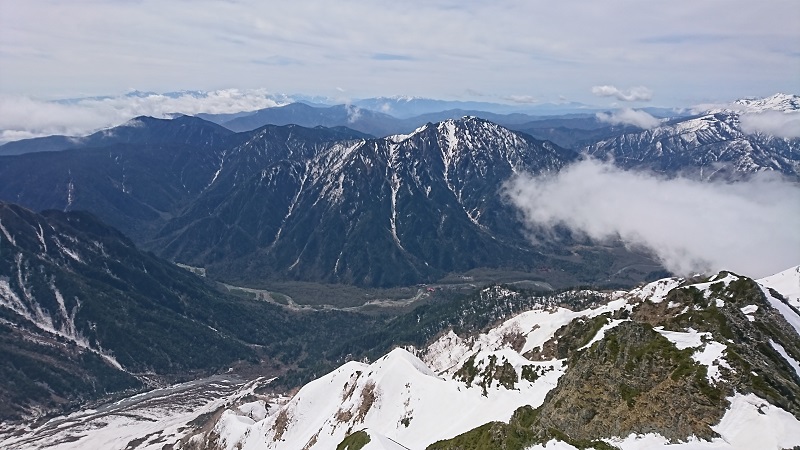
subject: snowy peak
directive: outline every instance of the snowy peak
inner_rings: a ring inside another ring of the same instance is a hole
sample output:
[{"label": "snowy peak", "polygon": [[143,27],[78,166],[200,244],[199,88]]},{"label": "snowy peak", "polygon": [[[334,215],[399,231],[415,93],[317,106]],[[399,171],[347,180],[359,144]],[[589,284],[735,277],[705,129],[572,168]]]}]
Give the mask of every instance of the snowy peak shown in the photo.
[{"label": "snowy peak", "polygon": [[787,94],[779,93],[769,97],[761,98],[747,98],[734,101],[731,107],[732,111],[747,113],[762,113],[770,111],[776,111],[786,113],[800,111],[800,96],[792,94]]},{"label": "snowy peak", "polygon": [[729,113],[742,114],[759,114],[772,112],[791,113],[800,111],[800,96],[793,94],[778,93],[768,97],[750,97],[739,99],[727,104],[700,105],[694,110],[708,114]]},{"label": "snowy peak", "polygon": [[[773,171],[792,177],[800,177],[800,168],[797,163],[798,143],[797,139],[800,121],[800,110],[791,110],[795,97],[783,98],[779,101],[756,103],[762,106],[750,108],[754,111],[760,108],[765,112],[756,114],[745,113],[728,108],[709,111],[694,117],[674,119],[650,130],[623,134],[599,141],[586,147],[586,153],[602,159],[613,159],[617,165],[627,169],[644,169],[672,175],[678,174],[704,180],[724,179],[728,181],[743,178],[758,172]],[[786,113],[768,109],[774,106],[790,111]]]},{"label": "snowy peak", "polygon": [[[520,405],[525,402],[524,392],[507,392],[503,395],[495,390],[488,397],[482,396],[479,389],[469,388],[459,382],[438,377],[418,359],[404,350],[396,350],[370,365],[352,362],[305,386],[285,405],[265,419],[247,428],[235,428],[226,424],[232,421],[224,416],[217,428],[226,449],[266,442],[266,448],[283,449],[332,449],[357,430],[367,428],[371,437],[385,438],[407,448],[423,448],[438,437],[443,438],[478,425],[488,420],[507,419],[506,414],[497,404],[510,402]],[[448,423],[441,423],[442,417],[448,417]],[[227,416],[236,414],[228,411]]]}]

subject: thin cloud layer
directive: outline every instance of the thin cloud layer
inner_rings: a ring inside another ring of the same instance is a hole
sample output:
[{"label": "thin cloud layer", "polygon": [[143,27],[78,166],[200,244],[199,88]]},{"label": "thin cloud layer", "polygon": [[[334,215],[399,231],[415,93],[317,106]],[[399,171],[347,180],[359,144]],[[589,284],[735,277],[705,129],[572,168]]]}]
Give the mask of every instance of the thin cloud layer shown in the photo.
[{"label": "thin cloud layer", "polygon": [[576,163],[553,176],[520,175],[507,182],[505,193],[508,200],[520,210],[530,230],[547,230],[559,224],[599,241],[619,238],[628,245],[649,248],[668,270],[681,275],[728,270],[752,277],[762,277],[798,264],[800,256],[800,187],[781,179],[763,174],[746,182],[730,184],[700,182],[682,178],[666,179],[647,173],[622,171],[611,164],[589,159]]},{"label": "thin cloud layer", "polygon": [[613,97],[620,101],[628,102],[647,101],[651,100],[653,94],[651,90],[646,87],[642,86],[633,87],[627,90],[621,90],[614,86],[609,85],[593,86],[592,88],[592,92],[595,96],[604,97]]},{"label": "thin cloud layer", "polygon": [[537,97],[529,95],[510,95],[503,97],[503,99],[513,103],[522,104],[532,104],[539,103],[540,100]]},{"label": "thin cloud layer", "polygon": [[644,129],[649,129],[654,128],[659,125],[660,121],[656,118],[645,111],[628,108],[623,108],[612,113],[597,113],[596,116],[599,121],[615,125],[632,125]]},{"label": "thin cloud layer", "polygon": [[[300,92],[310,95],[331,95],[334,86],[341,86],[358,98],[397,94],[456,99],[470,88],[496,98],[523,93],[537,96],[544,104],[564,95],[571,101],[588,103],[594,99],[588,88],[599,79],[622,88],[644,82],[658,94],[652,99],[668,107],[796,90],[798,67],[796,42],[800,41],[800,27],[796,26],[797,0],[771,0],[768,15],[760,2],[729,0],[721,10],[719,2],[681,0],[641,4],[627,0],[582,3],[580,8],[566,1],[543,5],[538,2],[456,2],[449,0],[398,2],[353,0],[286,2],[197,0],[192,2],[147,0],[125,1],[70,0],[61,2],[0,0],[0,80],[0,93],[54,97],[116,93],[133,86],[144,90],[162,92],[188,87],[210,90],[223,86],[264,87],[277,92]],[[620,98],[642,96],[624,91]]]},{"label": "thin cloud layer", "polygon": [[0,143],[20,139],[57,134],[72,136],[81,136],[105,128],[123,123],[134,117],[142,115],[164,118],[178,112],[184,114],[213,113],[231,113],[256,110],[290,102],[281,96],[274,96],[263,90],[245,90],[229,89],[204,93],[188,92],[169,95],[136,93],[128,95],[113,97],[90,98],[60,102],[44,101],[22,96],[0,96]]}]

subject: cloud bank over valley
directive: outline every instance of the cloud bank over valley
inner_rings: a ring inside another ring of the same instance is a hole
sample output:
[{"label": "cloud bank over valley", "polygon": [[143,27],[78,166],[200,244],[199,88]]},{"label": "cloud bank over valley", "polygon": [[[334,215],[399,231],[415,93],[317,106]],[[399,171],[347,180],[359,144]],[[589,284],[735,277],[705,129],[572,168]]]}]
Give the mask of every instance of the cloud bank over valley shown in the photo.
[{"label": "cloud bank over valley", "polygon": [[521,211],[527,226],[534,230],[548,229],[560,224],[595,240],[620,239],[630,246],[644,247],[653,252],[669,271],[682,275],[726,269],[752,276],[766,276],[797,264],[800,249],[800,187],[773,174],[760,174],[744,182],[730,183],[706,183],[683,178],[667,179],[652,173],[624,171],[608,163],[587,158],[564,169],[557,174],[541,176],[519,175],[506,184],[505,197]]}]

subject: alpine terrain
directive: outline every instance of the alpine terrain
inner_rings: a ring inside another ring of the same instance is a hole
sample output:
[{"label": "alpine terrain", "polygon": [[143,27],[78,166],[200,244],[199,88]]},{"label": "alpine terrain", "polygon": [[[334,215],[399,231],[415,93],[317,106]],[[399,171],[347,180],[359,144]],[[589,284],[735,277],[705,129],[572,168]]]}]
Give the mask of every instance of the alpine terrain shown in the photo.
[{"label": "alpine terrain", "polygon": [[[295,103],[256,111],[202,115],[217,122],[176,114],[165,120],[143,116],[84,137],[51,136],[8,143],[0,149],[0,449],[306,450],[687,449],[800,448],[800,265],[761,279],[729,270],[741,263],[740,239],[755,242],[753,226],[782,237],[765,243],[767,258],[744,254],[749,261],[794,265],[791,235],[800,169],[800,140],[792,130],[800,113],[800,96],[780,94],[687,113],[654,108],[647,124],[609,123],[608,116],[565,105],[574,115],[532,118],[513,108],[481,113],[481,103],[440,102],[397,97],[326,106]],[[659,174],[658,190],[674,181],[683,184],[677,209],[625,181],[631,200],[615,194],[596,202],[564,201],[560,190],[589,185],[586,175],[564,187],[552,182],[590,157],[612,162],[621,168]],[[620,231],[602,242],[580,233],[612,217],[642,235],[642,223],[656,237],[641,242]],[[764,176],[779,195],[759,191],[755,202],[738,202],[685,189],[746,190]],[[529,196],[524,216],[509,190],[514,180],[537,182],[541,197]],[[676,275],[664,269],[680,258],[691,268],[715,254],[713,273]],[[697,221],[715,236],[674,236],[698,202]],[[641,99],[650,95],[646,87],[624,92],[602,85],[598,94]],[[662,224],[638,220],[651,206],[669,212]],[[585,207],[589,218],[546,222],[533,216],[573,217],[571,209]],[[543,199],[551,199],[562,215],[550,215]],[[773,205],[764,209],[738,207],[768,200]]]},{"label": "alpine terrain", "polygon": [[[423,449],[650,448],[790,448],[800,444],[800,316],[796,296],[800,275],[798,267],[759,281],[724,271],[711,277],[662,279],[629,291],[570,290],[557,294],[541,295],[494,285],[449,306],[456,325],[438,322],[436,309],[419,309],[408,315],[433,337],[422,345],[405,344],[370,362],[352,360],[287,396],[258,393],[252,383],[226,391],[219,401],[205,402],[197,411],[217,410],[200,418],[187,413],[164,415],[153,402],[106,414],[77,416],[58,431],[47,425],[7,438],[5,444],[29,448],[54,445],[56,449],[101,446],[144,448],[268,449]],[[148,423],[166,424],[168,418],[186,420],[153,433]],[[785,296],[771,286],[796,289]],[[95,428],[100,423],[113,423],[116,429]],[[141,415],[141,419],[126,419],[130,414]]]}]

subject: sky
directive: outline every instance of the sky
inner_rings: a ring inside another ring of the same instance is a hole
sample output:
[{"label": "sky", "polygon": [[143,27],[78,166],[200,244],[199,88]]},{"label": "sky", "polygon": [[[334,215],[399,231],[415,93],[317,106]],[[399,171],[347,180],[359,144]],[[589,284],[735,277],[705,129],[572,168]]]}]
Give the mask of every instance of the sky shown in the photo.
[{"label": "sky", "polygon": [[797,0],[685,0],[655,1],[627,0],[507,1],[440,0],[410,1],[299,0],[288,2],[245,0],[0,0],[0,97],[51,99],[120,94],[132,89],[160,92],[183,90],[259,89],[274,93],[319,95],[342,99],[397,95],[513,103],[533,103],[574,101],[603,106],[681,106],[800,91],[800,5]]}]

